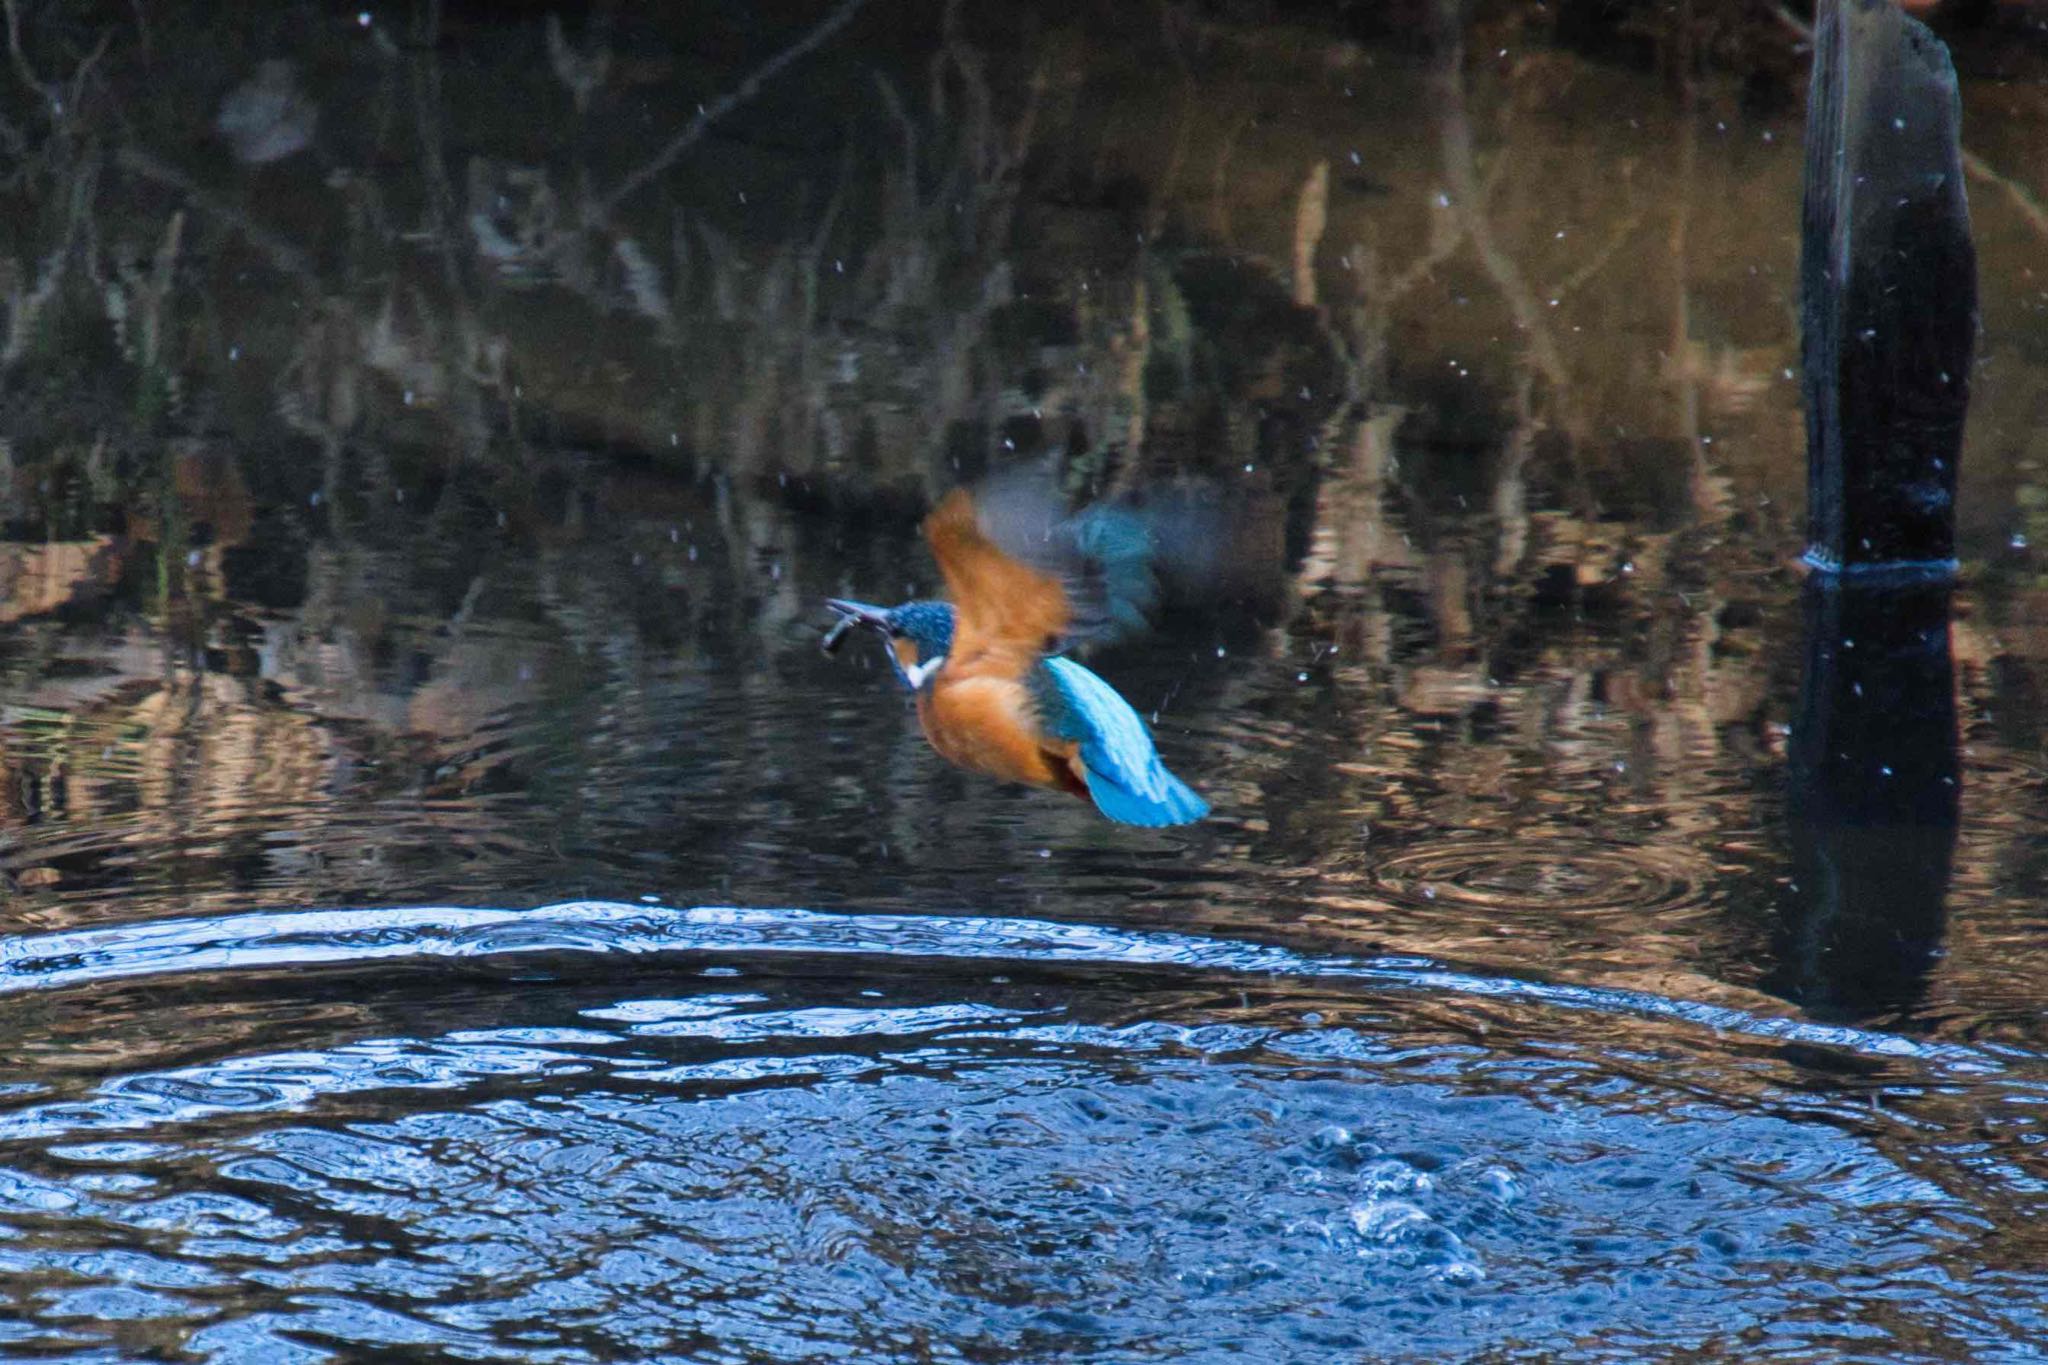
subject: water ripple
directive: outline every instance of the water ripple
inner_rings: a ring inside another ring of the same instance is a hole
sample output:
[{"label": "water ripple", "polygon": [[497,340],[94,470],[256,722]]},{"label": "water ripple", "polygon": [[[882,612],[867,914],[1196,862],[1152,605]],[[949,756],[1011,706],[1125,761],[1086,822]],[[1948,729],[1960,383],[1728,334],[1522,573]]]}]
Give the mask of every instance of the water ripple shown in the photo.
[{"label": "water ripple", "polygon": [[1486,975],[1415,957],[1319,957],[1272,945],[1081,923],[994,917],[831,913],[792,908],[692,907],[577,901],[524,910],[472,907],[312,910],[173,920],[0,939],[0,994],[84,986],[142,976],[438,958],[474,959],[513,954],[807,954],[1202,972],[1331,983],[1362,982],[1384,989],[1513,999],[1548,1007],[1665,1019],[1717,1032],[1921,1063],[1961,1077],[2003,1074],[2015,1063],[2043,1060],[2020,1049],[1931,1040],[1786,1016],[1771,1016],[1634,990]]},{"label": "water ripple", "polygon": [[1470,909],[1490,913],[1535,910],[1581,915],[1622,914],[1630,916],[1679,914],[1708,906],[1714,868],[1705,862],[1670,846],[1597,842],[1580,837],[1526,836],[1514,839],[1446,839],[1395,852],[1380,859],[1373,874],[1376,887],[1391,898],[1410,903]]},{"label": "water ripple", "polygon": [[[1995,1349],[2046,1322],[2037,1294],[2018,1293],[1978,1320],[1888,1295],[1983,1245],[1968,1206],[1874,1141],[1736,1102],[1637,1113],[1604,1097],[1599,1065],[1586,1057],[1552,1063],[1553,1088],[1502,1088],[1485,1050],[1438,1048],[1426,1075],[1385,1035],[1326,1025],[1021,1022],[1022,1011],[888,1002],[818,1011],[739,994],[588,1006],[576,1039],[535,1047],[484,1030],[225,1059],[104,1084],[102,1099],[181,1104],[138,1116],[189,1124],[217,1100],[242,1114],[172,1160],[145,1144],[79,1144],[52,1164],[45,1137],[82,1117],[80,1106],[31,1107],[0,1129],[0,1160],[49,1171],[12,1172],[0,1269],[63,1284],[32,1313],[48,1345],[65,1323],[84,1331],[140,1316],[193,1330],[192,1346],[247,1359],[293,1359],[282,1343],[315,1341],[348,1357],[395,1350],[521,1361],[669,1357],[692,1341],[724,1342],[728,1358],[919,1360],[1460,1358],[1511,1344],[1582,1359],[1655,1328],[1706,1353],[1754,1320],[1792,1321],[1811,1303],[1828,1309],[1780,1343],[1803,1354],[1847,1320],[1902,1348],[1930,1331]],[[408,1087],[404,1102],[257,1123],[251,1109],[299,1108],[302,1085],[331,1097],[373,1086]],[[126,1162],[155,1183],[116,1191],[81,1182]],[[114,1258],[76,1245],[83,1224],[135,1250]],[[229,1321],[210,1298],[230,1278],[253,1290]],[[504,1089],[492,1078],[546,1079],[566,1058],[583,1079]]]}]

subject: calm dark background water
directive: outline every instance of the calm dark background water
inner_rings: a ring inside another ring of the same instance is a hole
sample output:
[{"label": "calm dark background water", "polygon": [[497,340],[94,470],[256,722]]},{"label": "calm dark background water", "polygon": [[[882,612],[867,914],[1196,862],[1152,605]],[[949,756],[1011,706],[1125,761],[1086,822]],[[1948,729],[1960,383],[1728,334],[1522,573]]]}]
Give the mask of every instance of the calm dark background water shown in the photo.
[{"label": "calm dark background water", "polygon": [[[1792,27],[1752,6],[1525,9],[1048,6],[527,10],[20,4],[21,49],[0,102],[0,1023],[0,1354],[85,1360],[2033,1360],[2048,1337],[2048,1066],[2043,581],[2033,544],[2048,544],[2047,32],[2027,5],[1956,36],[1985,300],[1951,636],[1960,815],[1839,838],[1792,789],[1809,644],[1851,632],[1802,595],[1803,466],[1794,327],[1803,54]],[[1077,802],[971,780],[931,756],[877,658],[817,651],[825,595],[889,598],[936,586],[915,523],[946,488],[1045,457],[1080,498],[1166,495],[1230,514],[1223,575],[1093,665],[1131,698],[1217,814],[1176,832],[1113,828]],[[749,71],[845,17],[729,113]]]}]

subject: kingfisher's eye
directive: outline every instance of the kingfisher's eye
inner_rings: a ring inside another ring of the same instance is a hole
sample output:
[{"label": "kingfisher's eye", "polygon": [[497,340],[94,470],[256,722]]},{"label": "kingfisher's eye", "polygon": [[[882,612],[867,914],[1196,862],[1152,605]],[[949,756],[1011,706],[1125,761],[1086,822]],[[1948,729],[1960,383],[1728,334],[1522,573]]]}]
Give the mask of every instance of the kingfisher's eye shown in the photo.
[{"label": "kingfisher's eye", "polygon": [[901,639],[906,637],[907,633],[901,626],[891,625],[889,629],[890,636],[895,639]]}]

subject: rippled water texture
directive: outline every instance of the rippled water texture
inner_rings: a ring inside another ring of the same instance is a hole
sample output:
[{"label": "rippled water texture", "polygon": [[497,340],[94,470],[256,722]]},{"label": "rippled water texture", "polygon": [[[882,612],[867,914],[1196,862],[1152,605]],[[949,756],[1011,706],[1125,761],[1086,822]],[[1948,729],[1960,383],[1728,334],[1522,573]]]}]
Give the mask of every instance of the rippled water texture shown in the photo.
[{"label": "rippled water texture", "polygon": [[[109,1336],[134,1348],[180,1329],[201,1354],[256,1359],[385,1346],[498,1358],[618,1358],[679,1350],[695,1358],[1085,1359],[1402,1357],[1486,1350],[1744,1349],[1764,1321],[1778,1350],[1845,1350],[1900,1334],[1954,1352],[1994,1351],[2048,1329],[2028,1239],[1988,1224],[1974,1200],[2030,1179],[1988,1153],[1966,1162],[1926,1141],[1934,1094],[1995,1080],[2032,1104],[2048,1099],[2048,1071],[2005,1050],[1942,1045],[1594,989],[1537,987],[1401,958],[1323,959],[1199,938],[1027,921],[577,903],[532,911],[298,912],[14,940],[2,965],[10,1012],[46,1006],[45,1033],[70,1034],[62,990],[88,987],[145,1045],[116,1064],[13,1067],[0,1117],[2,1263],[17,1279],[15,1340],[48,1349]],[[304,970],[314,964],[350,1018],[308,1007]],[[167,974],[182,980],[175,1003],[130,983]],[[1827,1095],[1808,1084],[1818,1056],[1844,1077]],[[466,963],[460,975],[416,970],[429,957]]]},{"label": "rippled water texture", "polygon": [[[21,3],[0,113],[0,927],[0,1357],[81,1360],[967,1361],[1696,1360],[2032,1361],[2048,1339],[2048,760],[2041,739],[2048,303],[2041,279],[2048,59],[2035,6],[2007,4],[1955,39],[1985,314],[1958,508],[1961,584],[1869,595],[1805,581],[1795,293],[1804,51],[1795,24],[1739,6],[1440,6],[736,6],[511,17],[453,1],[400,13]],[[1216,813],[1181,830],[1119,829],[1080,802],[965,776],[932,756],[870,639],[823,656],[826,596],[890,601],[937,587],[916,523],[938,495],[1020,462],[1151,519],[1160,591],[1149,630],[1089,655]]]}]

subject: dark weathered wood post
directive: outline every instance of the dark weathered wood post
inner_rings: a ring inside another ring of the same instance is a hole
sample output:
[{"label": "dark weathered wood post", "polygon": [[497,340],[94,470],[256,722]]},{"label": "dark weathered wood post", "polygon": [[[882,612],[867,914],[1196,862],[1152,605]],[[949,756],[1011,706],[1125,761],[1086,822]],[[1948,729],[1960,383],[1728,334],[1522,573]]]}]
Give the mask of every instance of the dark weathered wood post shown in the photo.
[{"label": "dark weathered wood post", "polygon": [[1890,0],[1821,0],[1810,89],[1801,272],[1801,310],[1809,474],[1805,655],[1801,701],[1790,744],[1788,815],[1795,891],[1778,933],[1776,989],[1812,1008],[1848,1017],[1906,1007],[1916,998],[1942,938],[1961,793],[1949,613],[1956,562],[1954,500],[1977,322],[1975,260],[1962,179],[1957,82],[1945,48]]},{"label": "dark weathered wood post", "polygon": [[1808,115],[1801,279],[1802,348],[1809,447],[1809,560],[1822,570],[1948,573],[1954,569],[1954,496],[1977,321],[1975,260],[1961,167],[1958,84],[1946,49],[1924,26],[1900,13],[1893,0],[1822,0],[1816,29]]}]

